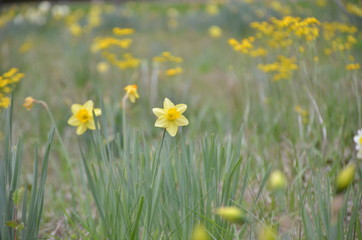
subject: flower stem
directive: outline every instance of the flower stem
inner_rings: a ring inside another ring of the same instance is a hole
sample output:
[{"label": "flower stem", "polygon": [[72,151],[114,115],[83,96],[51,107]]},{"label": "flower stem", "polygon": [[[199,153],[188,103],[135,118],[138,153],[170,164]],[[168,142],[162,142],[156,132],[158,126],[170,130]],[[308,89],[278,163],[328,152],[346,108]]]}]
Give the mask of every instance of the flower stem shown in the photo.
[{"label": "flower stem", "polygon": [[166,132],[166,129],[164,129],[162,138],[161,143],[157,157],[156,164],[153,168],[155,169],[154,172],[152,180],[152,184],[153,186],[153,182],[156,176],[157,172],[159,168],[158,167],[160,160],[160,156],[161,154],[164,141]]},{"label": "flower stem", "polygon": [[55,132],[59,140],[62,151],[66,160],[66,163],[69,171],[66,172],[70,172],[73,182],[75,182],[75,179],[72,171],[71,170],[71,165],[69,156],[62,139],[58,128],[56,122],[50,109],[47,104],[47,103],[41,100],[34,100],[34,102],[41,104],[45,109],[51,121],[54,126],[55,130]]},{"label": "flower stem", "polygon": [[124,152],[126,152],[127,146],[126,142],[127,135],[126,130],[127,132],[126,125],[126,106],[127,94],[123,97],[122,102],[122,126],[123,140],[123,144]]}]

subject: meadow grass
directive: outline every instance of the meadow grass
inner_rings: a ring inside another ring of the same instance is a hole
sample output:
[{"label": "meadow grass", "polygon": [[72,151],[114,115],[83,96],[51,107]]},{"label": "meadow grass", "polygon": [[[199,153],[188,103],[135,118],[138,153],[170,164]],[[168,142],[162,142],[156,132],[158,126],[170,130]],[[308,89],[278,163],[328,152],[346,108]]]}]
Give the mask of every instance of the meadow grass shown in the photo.
[{"label": "meadow grass", "polygon": [[[13,89],[11,108],[2,110],[1,136],[2,148],[0,176],[0,239],[261,239],[362,239],[362,206],[361,165],[353,138],[362,125],[360,68],[362,36],[355,21],[359,16],[344,13],[337,5],[326,1],[272,1],[231,1],[227,4],[143,3],[129,3],[120,5],[90,4],[71,4],[69,11],[60,16],[51,13],[55,6],[22,5],[3,8],[0,20],[0,74],[5,73],[13,66],[26,75]],[[190,124],[179,129],[175,137],[171,137],[166,130],[154,127],[157,117],[152,114],[152,108],[161,107],[165,98],[187,105],[186,117]],[[93,99],[95,108],[101,108],[102,114],[96,118],[94,110],[88,117],[95,120],[95,128],[77,137],[75,128],[67,124],[73,103],[82,103]],[[112,46],[95,52],[100,36],[133,40],[129,47],[119,48]],[[342,192],[336,180],[343,168],[351,163],[356,164],[356,172]],[[138,63],[133,67],[122,67],[109,57],[113,53],[120,59],[126,52],[135,57],[125,64]],[[133,104],[123,88],[136,83],[140,97]],[[114,27],[135,29],[135,34],[116,37],[112,32]],[[155,61],[166,51],[184,60]],[[253,27],[251,22],[267,22],[273,30],[269,36],[265,27]],[[219,26],[222,32],[219,37],[209,32],[209,26]],[[26,96],[33,96],[28,112],[22,105]],[[223,210],[232,206],[239,210],[227,217]],[[182,67],[182,72],[170,77],[166,71]],[[258,50],[266,53],[255,57],[251,51]],[[194,228],[204,233],[197,237]],[[284,16],[299,16],[299,20]],[[99,62],[106,65],[102,71]],[[282,176],[275,175],[277,169]]]}]

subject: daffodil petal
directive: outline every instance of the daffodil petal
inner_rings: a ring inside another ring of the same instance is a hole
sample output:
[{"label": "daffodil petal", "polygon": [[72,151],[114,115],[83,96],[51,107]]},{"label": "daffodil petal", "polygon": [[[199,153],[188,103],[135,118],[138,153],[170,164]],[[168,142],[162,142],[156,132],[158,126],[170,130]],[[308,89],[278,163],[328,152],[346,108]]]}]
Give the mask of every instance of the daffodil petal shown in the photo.
[{"label": "daffodil petal", "polygon": [[178,104],[175,106],[177,110],[180,114],[184,113],[187,109],[187,105],[185,104]]},{"label": "daffodil petal", "polygon": [[174,120],[175,124],[179,126],[185,126],[189,124],[189,122],[187,118],[185,116],[181,115],[180,117]]},{"label": "daffodil petal", "polygon": [[101,109],[99,108],[95,108],[94,111],[95,116],[100,116],[102,113]]},{"label": "daffodil petal", "polygon": [[70,117],[67,123],[72,126],[77,126],[81,124],[81,123],[76,116],[71,116],[73,117]]},{"label": "daffodil petal", "polygon": [[164,107],[165,112],[166,111],[171,108],[175,108],[175,105],[167,98],[165,98],[164,101],[163,105]]},{"label": "daffodil petal", "polygon": [[94,104],[92,100],[89,100],[82,106],[90,112],[92,112],[93,108],[94,108]]},{"label": "daffodil petal", "polygon": [[170,123],[165,117],[161,117],[157,119],[155,123],[155,127],[158,127],[165,128],[169,127]]},{"label": "daffodil petal", "polygon": [[129,95],[128,97],[131,103],[135,103],[135,96],[133,95]]},{"label": "daffodil petal", "polygon": [[74,104],[71,106],[71,110],[73,114],[76,114],[79,110],[83,108],[84,107],[80,104]]},{"label": "daffodil petal", "polygon": [[173,137],[177,134],[178,128],[178,127],[175,123],[171,122],[170,122],[169,126],[166,128],[167,132]]},{"label": "daffodil petal", "polygon": [[91,119],[87,122],[86,126],[88,129],[95,130],[96,128],[94,119]]},{"label": "daffodil petal", "polygon": [[157,108],[153,108],[152,110],[154,114],[158,117],[162,117],[166,114],[164,110],[165,109]]},{"label": "daffodil petal", "polygon": [[79,125],[76,131],[77,136],[78,135],[82,135],[87,129],[87,128],[85,124],[80,124],[82,125]]}]

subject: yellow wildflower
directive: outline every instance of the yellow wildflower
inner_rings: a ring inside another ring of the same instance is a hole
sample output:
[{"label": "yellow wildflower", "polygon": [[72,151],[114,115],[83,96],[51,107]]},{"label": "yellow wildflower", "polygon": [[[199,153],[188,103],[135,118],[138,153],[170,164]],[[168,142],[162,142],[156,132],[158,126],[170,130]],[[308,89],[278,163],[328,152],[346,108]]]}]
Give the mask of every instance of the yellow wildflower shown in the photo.
[{"label": "yellow wildflower", "polygon": [[36,101],[31,97],[26,97],[24,101],[23,105],[28,111],[32,109],[34,101]]},{"label": "yellow wildflower", "polygon": [[353,181],[354,175],[356,168],[356,164],[352,163],[351,163],[343,169],[342,170],[338,175],[336,181],[336,187],[338,192],[340,192],[346,189],[347,189],[347,187],[351,185]]},{"label": "yellow wildflower", "polygon": [[177,68],[172,68],[165,71],[165,74],[168,76],[172,76],[180,74],[184,71],[183,70],[181,67],[175,67]]},{"label": "yellow wildflower", "polygon": [[210,240],[209,235],[206,230],[204,226],[200,224],[196,226],[195,225],[195,229],[194,227],[191,237],[191,240]]},{"label": "yellow wildflower", "polygon": [[259,229],[258,236],[258,240],[276,240],[277,238],[277,236],[273,229],[269,227],[265,226],[263,226],[263,227]]},{"label": "yellow wildflower", "polygon": [[133,84],[134,85],[127,85],[124,89],[126,92],[126,97],[130,99],[129,100],[133,103],[135,103],[136,99],[140,98],[139,97],[139,93],[138,95],[137,88],[138,88],[137,85]]},{"label": "yellow wildflower", "polygon": [[221,207],[217,209],[215,213],[228,221],[233,223],[242,222],[244,221],[244,217],[242,212],[239,208],[235,207]]},{"label": "yellow wildflower", "polygon": [[280,190],[285,188],[287,184],[287,181],[285,176],[280,170],[276,170],[271,173],[271,174],[268,181],[270,189],[273,190]]},{"label": "yellow wildflower", "polygon": [[161,108],[153,108],[152,110],[153,112],[158,118],[155,123],[155,127],[166,128],[167,132],[173,137],[177,134],[178,128],[180,126],[185,126],[189,124],[188,120],[185,116],[181,115],[186,111],[187,107],[187,105],[183,104],[179,104],[175,105],[167,98],[165,98],[163,105],[163,109]]},{"label": "yellow wildflower", "polygon": [[354,63],[356,64],[347,64],[346,66],[346,70],[356,70],[360,69],[360,64],[358,63]]},{"label": "yellow wildflower", "polygon": [[105,62],[99,62],[97,65],[97,71],[102,74],[108,72],[109,70],[109,64]]},{"label": "yellow wildflower", "polygon": [[120,28],[116,27],[114,28],[113,29],[113,34],[120,36],[133,34],[135,31],[134,29],[130,28]]},{"label": "yellow wildflower", "polygon": [[87,129],[94,130],[96,129],[95,123],[93,115],[93,110],[96,117],[101,115],[101,109],[97,108],[94,108],[94,104],[92,100],[88,100],[84,105],[78,104],[74,104],[71,106],[71,110],[73,114],[74,115],[69,118],[68,123],[69,125],[78,127],[76,131],[77,135],[82,135]]},{"label": "yellow wildflower", "polygon": [[222,36],[222,29],[219,27],[214,25],[212,26],[208,29],[209,36],[213,38],[218,38]]}]

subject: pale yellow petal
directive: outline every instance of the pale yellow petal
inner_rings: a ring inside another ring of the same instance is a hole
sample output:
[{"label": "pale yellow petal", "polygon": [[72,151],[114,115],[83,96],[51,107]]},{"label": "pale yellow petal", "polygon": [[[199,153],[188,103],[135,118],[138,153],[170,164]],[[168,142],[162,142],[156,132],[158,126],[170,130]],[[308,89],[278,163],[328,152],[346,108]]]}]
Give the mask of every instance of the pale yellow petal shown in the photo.
[{"label": "pale yellow petal", "polygon": [[164,110],[166,111],[171,108],[175,108],[175,105],[167,98],[165,98],[163,105],[164,106]]},{"label": "pale yellow petal", "polygon": [[71,106],[71,110],[73,114],[77,114],[79,110],[83,108],[83,106],[79,104],[74,104]]},{"label": "pale yellow petal", "polygon": [[68,121],[67,123],[72,126],[77,126],[81,124],[81,123],[76,116],[71,116]]},{"label": "pale yellow petal", "polygon": [[166,128],[167,132],[173,137],[177,134],[178,128],[178,127],[175,123],[171,122],[170,122],[169,126]]},{"label": "pale yellow petal", "polygon": [[93,108],[94,108],[94,104],[92,100],[88,100],[83,106],[83,108],[84,108],[90,112],[92,112]]},{"label": "pale yellow petal", "polygon": [[164,110],[165,109],[157,108],[153,108],[152,110],[154,114],[158,117],[162,117],[166,114]]},{"label": "pale yellow petal", "polygon": [[135,96],[134,95],[130,95],[128,96],[131,103],[135,103]]},{"label": "pale yellow petal", "polygon": [[174,107],[176,107],[177,111],[181,114],[185,112],[187,108],[187,105],[185,104],[178,104]]},{"label": "pale yellow petal", "polygon": [[170,120],[169,122],[165,117],[159,117],[156,121],[155,123],[155,127],[167,128],[170,124]]},{"label": "pale yellow petal", "polygon": [[76,131],[77,136],[78,135],[82,135],[87,129],[87,128],[85,124],[80,124],[82,125],[79,125]]},{"label": "pale yellow petal", "polygon": [[101,109],[99,108],[95,108],[94,111],[95,116],[100,116],[102,113]]},{"label": "pale yellow petal", "polygon": [[88,129],[95,130],[96,128],[94,119],[93,118],[91,119],[87,122],[86,126]]},{"label": "pale yellow petal", "polygon": [[189,124],[189,122],[187,118],[185,116],[181,115],[180,117],[174,120],[175,124],[179,126],[185,126]]}]

